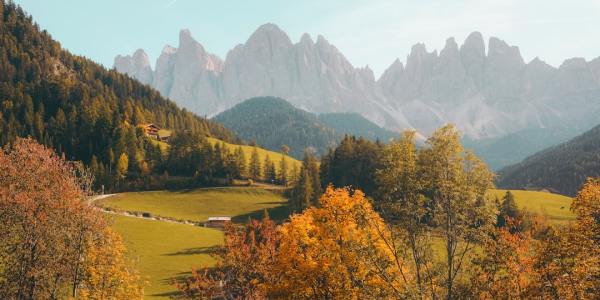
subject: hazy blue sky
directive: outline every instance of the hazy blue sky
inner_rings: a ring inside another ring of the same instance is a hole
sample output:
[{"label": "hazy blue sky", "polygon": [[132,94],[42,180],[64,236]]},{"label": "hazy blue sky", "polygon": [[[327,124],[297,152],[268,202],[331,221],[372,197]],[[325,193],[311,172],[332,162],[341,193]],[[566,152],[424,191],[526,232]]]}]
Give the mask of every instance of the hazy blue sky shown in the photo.
[{"label": "hazy blue sky", "polygon": [[189,28],[194,36],[209,51],[223,57],[235,45],[244,42],[259,25],[269,22],[277,24],[296,42],[305,31],[315,37],[320,33],[340,49],[355,66],[369,65],[377,76],[398,57],[403,62],[413,43],[424,42],[429,50],[441,49],[447,37],[455,37],[460,45],[468,33],[476,30],[482,32],[485,38],[496,36],[518,46],[527,62],[537,56],[556,67],[566,58],[578,56],[590,59],[600,56],[600,0],[551,0],[505,0],[499,1],[479,0],[415,1],[387,0],[377,1],[331,0],[278,1],[274,0],[207,1],[202,0],[15,0],[71,52],[89,57],[110,67],[116,54],[130,54],[138,48],[146,49],[153,64],[165,44],[177,45],[178,33],[181,28]]}]

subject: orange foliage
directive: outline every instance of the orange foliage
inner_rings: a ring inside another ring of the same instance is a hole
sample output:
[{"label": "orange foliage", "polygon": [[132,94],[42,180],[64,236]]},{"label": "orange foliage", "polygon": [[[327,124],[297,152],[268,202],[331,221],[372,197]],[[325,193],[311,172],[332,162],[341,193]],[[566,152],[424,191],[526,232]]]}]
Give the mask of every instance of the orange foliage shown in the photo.
[{"label": "orange foliage", "polygon": [[507,225],[509,226],[497,228],[491,237],[484,243],[482,256],[474,260],[474,266],[472,270],[472,280],[468,283],[475,297],[482,299],[497,299],[501,298],[518,299],[528,298],[527,297],[532,281],[533,267],[533,259],[531,255],[533,244],[534,242],[528,232],[517,232],[510,229],[521,226],[515,223],[513,219],[507,218]]},{"label": "orange foliage", "polygon": [[290,222],[283,224],[280,229],[281,237],[279,250],[274,268],[277,280],[271,288],[270,295],[277,298],[284,297],[310,299],[356,298],[400,297],[405,292],[404,286],[410,278],[401,279],[406,270],[396,268],[395,258],[385,242],[390,236],[380,216],[374,212],[369,202],[361,191],[355,191],[352,196],[347,189],[334,189],[329,187],[320,199],[319,206],[306,209],[303,214],[292,216]]},{"label": "orange foliage", "polygon": [[264,298],[269,285],[272,281],[271,268],[273,266],[276,253],[276,244],[278,240],[278,235],[274,223],[266,215],[262,222],[251,220],[243,229],[229,223],[225,229],[225,245],[212,254],[218,259],[217,267],[211,270],[205,269],[201,272],[194,270],[191,278],[184,283],[175,283],[187,298],[209,298],[221,296],[231,299],[257,299]]},{"label": "orange foliage", "polygon": [[[85,283],[89,274],[84,264],[91,250],[101,250],[90,246],[89,242],[111,237],[105,235],[106,224],[100,213],[93,210],[85,201],[86,191],[81,188],[89,185],[88,179],[77,178],[74,174],[82,173],[74,165],[56,156],[54,152],[30,139],[17,139],[14,145],[0,151],[0,231],[2,235],[0,242],[0,299],[53,299],[78,296],[78,291]],[[123,266],[112,263],[113,269],[116,270]]]}]

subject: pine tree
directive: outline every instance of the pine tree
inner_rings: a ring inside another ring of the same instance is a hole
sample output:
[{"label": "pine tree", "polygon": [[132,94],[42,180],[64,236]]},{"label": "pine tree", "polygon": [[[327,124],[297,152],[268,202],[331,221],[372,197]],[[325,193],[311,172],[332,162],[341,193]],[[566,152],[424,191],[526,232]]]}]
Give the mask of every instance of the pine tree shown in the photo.
[{"label": "pine tree", "polygon": [[497,217],[497,227],[505,227],[507,218],[516,219],[520,219],[520,212],[516,204],[513,194],[509,191],[507,191],[503,198],[499,208],[499,213]]},{"label": "pine tree", "polygon": [[261,180],[262,176],[262,169],[261,164],[259,158],[257,147],[253,147],[253,151],[251,156],[250,165],[250,177],[255,180]]},{"label": "pine tree", "polygon": [[264,166],[264,179],[266,182],[273,183],[276,177],[274,164],[271,160],[269,155],[266,155],[263,166]]},{"label": "pine tree", "polygon": [[293,185],[297,184],[299,178],[300,172],[296,163],[293,163],[289,178],[288,179],[288,183],[289,185]]},{"label": "pine tree", "polygon": [[303,210],[312,206],[313,191],[312,182],[310,175],[307,169],[303,169],[301,172],[300,177],[297,184],[294,189],[293,193],[292,202],[292,209],[296,212],[302,212]]},{"label": "pine tree", "polygon": [[288,165],[285,154],[284,156],[283,154],[280,163],[279,182],[281,185],[286,186],[287,186],[288,182]]},{"label": "pine tree", "polygon": [[269,171],[270,177],[267,179],[272,183],[276,183],[278,176],[276,168],[275,163],[274,161],[271,161],[269,167]]},{"label": "pine tree", "polygon": [[239,178],[243,178],[247,177],[247,165],[246,158],[243,150],[241,146],[238,146],[236,150],[235,157],[236,162],[238,170],[239,170]]},{"label": "pine tree", "polygon": [[[312,193],[310,197],[313,204],[316,205],[323,191],[321,185],[320,174],[318,162],[313,153],[307,150],[305,153],[303,161],[302,172],[306,171],[311,184]],[[301,178],[302,181],[305,178]]]}]

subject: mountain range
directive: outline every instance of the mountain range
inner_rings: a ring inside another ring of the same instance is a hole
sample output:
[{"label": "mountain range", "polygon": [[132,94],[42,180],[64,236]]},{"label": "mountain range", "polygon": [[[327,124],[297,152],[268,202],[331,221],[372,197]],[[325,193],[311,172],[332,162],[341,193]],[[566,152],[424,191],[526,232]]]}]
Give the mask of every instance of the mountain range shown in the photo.
[{"label": "mountain range", "polygon": [[[554,131],[569,132],[569,138],[596,125],[596,116],[600,109],[600,58],[588,61],[582,58],[567,59],[557,69],[537,58],[529,62],[524,61],[518,48],[492,36],[486,44],[481,33],[473,31],[460,46],[450,37],[441,51],[428,51],[423,43],[414,45],[403,63],[397,58],[377,80],[369,67],[355,68],[336,47],[319,35],[315,41],[305,33],[297,43],[292,42],[286,33],[274,24],[266,24],[259,27],[244,44],[237,45],[222,59],[206,51],[204,47],[193,38],[189,30],[180,31],[178,48],[166,45],[152,70],[147,54],[141,48],[132,55],[115,57],[114,68],[156,88],[161,94],[172,99],[180,105],[198,114],[211,116],[225,110],[246,99],[259,96],[274,96],[284,98],[297,107],[314,113],[345,112],[359,113],[376,124],[391,130],[415,129],[424,136],[446,123],[453,123],[471,140],[498,139],[512,134],[525,135],[524,144],[528,143],[530,131],[549,135]],[[539,150],[553,143],[524,145],[524,149]]]}]

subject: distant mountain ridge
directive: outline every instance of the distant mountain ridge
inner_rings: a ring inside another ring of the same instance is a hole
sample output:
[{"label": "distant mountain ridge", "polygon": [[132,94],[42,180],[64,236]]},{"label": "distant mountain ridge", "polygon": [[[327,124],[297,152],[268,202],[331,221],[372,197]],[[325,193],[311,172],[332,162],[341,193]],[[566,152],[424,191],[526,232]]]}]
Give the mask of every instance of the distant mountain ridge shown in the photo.
[{"label": "distant mountain ridge", "polygon": [[[373,140],[386,141],[397,135],[379,127],[357,114],[325,114],[317,116],[314,114],[295,107],[285,100],[277,97],[255,97],[247,100],[215,116],[213,120],[222,124],[247,142],[255,142],[270,150],[279,151],[283,145],[289,146],[291,155],[301,159],[305,148],[314,148],[318,154],[325,154],[328,148],[335,147],[345,134],[360,136]],[[344,126],[347,124],[354,124],[351,126]]]},{"label": "distant mountain ridge", "polygon": [[573,127],[590,128],[590,108],[597,113],[600,103],[589,103],[589,99],[598,99],[600,94],[600,58],[588,62],[581,58],[568,59],[557,69],[536,58],[528,63],[524,62],[518,47],[512,46],[497,38],[491,37],[486,48],[482,35],[477,32],[471,33],[460,47],[453,38],[449,38],[441,51],[428,52],[424,44],[414,45],[404,64],[397,59],[376,81],[370,68],[354,68],[338,49],[321,36],[314,42],[308,34],[303,35],[298,43],[292,43],[287,34],[273,24],[265,24],[257,29],[246,42],[233,48],[224,61],[205,50],[203,46],[193,39],[189,30],[181,30],[178,49],[167,45],[158,59],[152,76],[148,74],[149,64],[142,49],[131,56],[118,56],[115,60],[115,68],[154,86],[164,95],[199,114],[213,115],[251,97],[272,95],[286,99],[295,106],[315,113],[336,112],[357,112],[379,125],[394,129],[414,128],[426,134],[447,122],[455,123],[466,135],[474,139],[496,137],[528,128],[547,128],[557,119]]},{"label": "distant mountain ridge", "polygon": [[[202,45],[193,39],[189,30],[181,30],[178,47],[165,46],[151,74],[147,56],[140,49],[132,56],[120,56],[115,59],[115,68],[149,84],[184,107],[201,115],[214,115],[252,97],[273,96],[284,98],[296,107],[315,113],[348,112],[358,113],[379,126],[396,131],[414,127],[424,137],[445,123],[453,123],[471,140],[491,140],[514,134],[523,135],[535,131],[551,136],[557,130],[578,134],[597,125],[596,116],[600,111],[600,58],[588,61],[582,58],[567,59],[558,69],[537,58],[525,63],[518,48],[492,36],[486,44],[481,33],[473,31],[460,46],[453,38],[449,38],[441,51],[429,52],[424,44],[414,45],[403,64],[398,58],[377,80],[368,67],[355,68],[337,48],[320,35],[315,41],[306,33],[294,44],[286,33],[273,24],[265,24],[257,29],[244,44],[240,44],[231,49],[224,60],[206,51]],[[524,142],[523,149],[540,150],[546,145]]]},{"label": "distant mountain ridge", "polygon": [[509,188],[513,189],[522,188],[549,189],[567,195],[575,195],[588,177],[600,177],[600,125],[564,143],[546,149],[528,157],[521,162],[502,169],[497,184],[500,188]]}]

